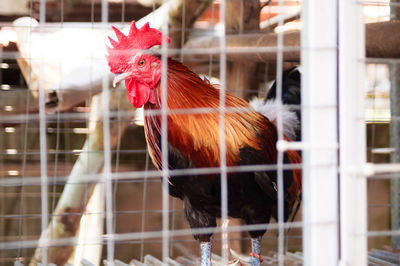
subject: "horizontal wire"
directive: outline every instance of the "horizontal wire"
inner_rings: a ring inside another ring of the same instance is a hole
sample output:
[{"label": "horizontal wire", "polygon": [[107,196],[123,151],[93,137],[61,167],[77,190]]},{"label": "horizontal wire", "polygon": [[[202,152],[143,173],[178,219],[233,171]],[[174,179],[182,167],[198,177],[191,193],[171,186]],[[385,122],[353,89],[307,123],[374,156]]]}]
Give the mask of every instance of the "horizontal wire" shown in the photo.
[{"label": "horizontal wire", "polygon": [[368,231],[366,235],[368,236],[366,237],[375,237],[392,236],[400,236],[400,230],[392,230],[390,231]]},{"label": "horizontal wire", "polygon": [[[400,163],[390,163],[386,164],[382,163],[378,164],[369,163],[362,166],[358,165],[352,169],[348,170],[360,177],[375,179],[383,179],[400,178],[400,173],[398,176],[388,175],[384,175],[390,173],[396,173],[400,172]],[[176,177],[190,175],[195,175],[220,174],[220,167],[203,167],[205,168],[179,169],[170,170],[170,175]],[[129,179],[137,179],[142,178],[146,175],[150,178],[158,178],[162,176],[160,171],[156,170],[149,171],[132,171],[117,173],[112,173],[112,180]],[[277,170],[277,165],[264,165],[249,165],[233,166],[227,167],[227,171],[230,173],[265,171],[272,171]],[[17,186],[22,183],[22,177],[8,177],[5,179],[0,179],[0,186]],[[100,181],[101,174],[85,174],[86,181],[84,182],[68,183],[71,184],[79,184],[102,183]],[[25,177],[23,181],[24,185],[40,185],[40,177]],[[57,176],[57,181],[53,182],[51,178],[49,178],[49,184],[61,184],[67,181],[69,176]],[[285,164],[283,167],[284,170],[302,169],[302,164]],[[319,164],[312,167],[326,168],[330,168],[337,165],[325,164]]]},{"label": "horizontal wire", "polygon": [[[353,167],[348,170],[360,178],[379,179],[385,179],[400,178],[400,174],[396,176],[390,175],[384,175],[390,173],[396,173],[400,172],[400,163],[380,163],[378,164],[368,163],[361,166],[359,165]],[[132,171],[117,173],[112,173],[111,178],[113,180],[130,179],[138,179],[142,178],[146,175],[150,178],[158,178],[162,176],[160,171],[156,170],[151,170],[149,171]],[[170,175],[176,177],[180,176],[193,175],[220,174],[220,167],[205,167],[203,168],[179,169],[170,170]],[[229,173],[251,172],[260,171],[272,171],[277,170],[277,166],[268,164],[261,164],[257,165],[252,165],[230,166],[226,168]],[[5,179],[0,179],[0,186],[18,186],[23,183],[20,177],[8,177]],[[72,184],[79,184],[102,183],[98,181],[102,175],[100,174],[85,174],[86,182],[69,183]],[[40,185],[40,177],[24,177],[24,185]],[[302,164],[286,164],[282,167],[285,170],[302,169]],[[59,183],[60,184],[68,180],[68,176],[58,176],[56,181],[53,182],[49,177],[49,184]],[[325,164],[319,164],[312,167],[327,168],[335,167],[337,165]],[[324,147],[327,148],[334,148],[333,146],[331,147]]]},{"label": "horizontal wire", "polygon": [[[86,121],[101,122],[97,119],[89,118],[87,113],[62,113],[58,116],[55,114],[47,114],[47,121],[50,123],[57,122],[57,119],[61,120],[73,120]],[[219,113],[220,109],[218,106],[217,108],[211,107],[204,107],[202,108],[190,108],[170,109],[166,110],[168,115],[177,115],[200,114],[204,114]],[[0,117],[0,123],[4,123],[21,124],[28,120],[29,121],[38,121],[39,117],[38,114],[11,114],[9,115],[4,115]],[[134,117],[132,111],[112,110],[114,111],[110,111],[110,116],[111,122],[124,121],[133,121],[133,119],[128,119],[124,120],[119,118],[131,117],[130,118]],[[301,107],[298,105],[291,105],[289,109],[295,110],[299,110],[316,109],[320,110],[336,108],[335,106],[329,106],[320,104],[322,105],[301,105]],[[239,113],[254,112],[253,107],[225,107],[225,113]],[[144,116],[156,116],[161,115],[161,110],[143,110]]]},{"label": "horizontal wire", "polygon": [[[84,215],[88,216],[95,215],[103,215],[106,213],[104,212],[93,212],[91,211],[90,213],[82,212],[65,213],[59,214],[53,214],[49,213],[48,217],[56,217],[75,216],[80,216]],[[164,212],[161,210],[133,210],[131,211],[113,211],[113,214],[159,214]],[[21,215],[15,214],[12,214],[8,215],[0,215],[0,219],[8,219],[27,218],[40,218],[42,214],[27,214]],[[168,210],[169,213],[184,213],[183,209],[174,209],[172,210]]]},{"label": "horizontal wire", "polygon": [[378,174],[376,173],[367,177],[370,179],[384,180],[387,179],[396,179],[400,178],[400,173],[396,173],[398,172],[396,170],[395,172],[383,173]]},{"label": "horizontal wire", "polygon": [[[306,47],[300,48],[300,46],[287,46],[283,47],[271,46],[272,47],[263,46],[257,47],[250,46],[246,47],[229,47],[225,49],[222,49],[218,47],[190,48],[181,48],[177,49],[173,48],[169,48],[167,55],[169,56],[178,55],[219,55],[222,51],[226,51],[227,54],[247,54],[273,52],[283,51],[284,52],[290,52],[299,51],[302,49],[307,49]],[[0,58],[7,59],[16,59],[37,60],[43,58],[37,57],[29,57],[23,56],[18,52],[4,52]],[[87,57],[81,57],[77,60],[105,60],[105,57],[89,56]],[[311,48],[314,49],[324,50],[327,49],[332,49],[335,47],[319,47],[317,48]],[[45,62],[46,61],[59,61],[58,57],[52,60],[46,58]],[[234,35],[238,37],[241,35]],[[108,72],[105,73],[109,74]],[[120,53],[123,54],[123,52]]]},{"label": "horizontal wire", "polygon": [[[163,234],[162,230],[156,231],[134,232],[131,233],[105,234],[99,237],[87,237],[83,243],[76,237],[71,237],[47,240],[39,243],[39,240],[28,240],[18,241],[0,242],[0,250],[6,250],[20,248],[40,248],[47,247],[89,244],[101,244],[105,243],[110,239],[116,242],[144,239],[162,238]],[[263,230],[277,230],[279,225],[276,223],[263,223],[265,224],[245,225],[237,225],[222,229],[220,226],[213,228],[180,229],[174,230],[168,230],[170,237],[174,237],[185,236],[195,234],[208,234],[213,233],[232,232]],[[286,229],[301,228],[304,224],[301,222],[287,222],[280,225]],[[335,223],[333,222],[322,222],[320,223],[312,223],[319,226],[329,226]]]},{"label": "horizontal wire", "polygon": [[[95,212],[91,211],[90,213],[84,212],[70,212],[54,214],[55,213],[49,213],[49,217],[54,217],[75,216],[80,216],[84,215],[88,216],[93,215],[102,215],[106,212]],[[113,214],[160,214],[164,212],[161,210],[128,210],[126,211],[113,211]],[[40,218],[41,214],[37,213],[39,214],[24,214],[22,215],[18,214],[0,215],[0,219],[7,219],[30,218]],[[385,208],[390,207],[393,205],[391,204],[368,204],[368,208]],[[184,209],[170,209],[172,210],[168,210],[168,213],[184,213]]]},{"label": "horizontal wire", "polygon": [[400,59],[396,58],[366,58],[363,60],[365,63],[372,64],[400,64]]},{"label": "horizontal wire", "polygon": [[[179,169],[169,170],[169,174],[174,177],[192,175],[197,175],[220,174],[220,167],[205,167],[203,168],[197,168]],[[117,173],[111,173],[112,180],[144,178],[145,175],[149,178],[158,178],[162,177],[162,172],[157,170],[152,170],[148,171],[137,171]],[[230,166],[227,167],[228,173],[253,172],[262,171],[270,171],[277,170],[277,165],[261,164],[259,165],[252,165]],[[78,184],[101,183],[100,180],[103,174],[99,173],[100,174],[86,174],[81,176],[86,178],[85,182],[67,183],[70,184]],[[22,182],[21,178],[15,177],[9,177],[4,179],[0,179],[0,186],[10,186],[18,184]],[[40,185],[40,177],[25,177],[23,181],[24,185]],[[283,170],[289,170],[300,169],[302,168],[302,164],[283,164]],[[68,180],[68,176],[59,176],[54,182],[66,181]],[[319,167],[333,167],[329,165],[322,165]],[[49,177],[49,185],[54,183]]]},{"label": "horizontal wire", "polygon": [[399,178],[400,176],[400,163],[368,163],[366,164],[361,166],[361,169],[357,168],[357,169],[350,170],[360,174],[357,176],[361,177],[370,178],[377,178],[374,176],[378,174],[393,173],[399,173]]},{"label": "horizontal wire", "polygon": [[[60,150],[56,151],[54,150],[50,150],[46,153],[51,155],[58,154],[74,154],[78,155],[82,153],[89,154],[94,154],[98,153],[103,154],[103,150],[85,150],[74,149],[70,150]],[[146,150],[142,149],[133,149],[121,150],[111,149],[111,152],[115,154],[117,153],[122,154],[135,154],[146,153]],[[0,152],[0,156],[6,156],[25,155],[39,155],[40,153],[39,151],[35,151],[19,152],[17,148],[15,152],[16,153],[8,153]],[[5,150],[9,149],[10,148],[6,148]],[[47,160],[51,161],[50,159]]]},{"label": "horizontal wire", "polygon": [[[147,238],[149,239],[128,240],[122,241],[124,240],[122,240],[115,244],[141,244],[143,240],[146,244],[153,243],[162,243],[162,239],[151,238]],[[194,239],[191,235],[182,235],[174,239],[174,242],[189,242],[198,244],[198,240]],[[246,241],[251,240],[251,237],[234,237],[230,236],[229,239],[230,241],[235,240],[240,240],[240,241],[244,240]],[[302,237],[302,235],[296,235],[292,234],[294,235],[290,235],[284,236],[290,239],[298,239]],[[274,235],[269,235],[267,234],[263,236],[263,239],[275,239],[278,237]],[[222,238],[217,235],[213,236],[213,242],[222,240]],[[76,245],[82,246],[93,245],[92,243],[80,243]],[[10,242],[14,240],[9,240],[9,242]],[[1,260],[3,258],[0,258],[0,262]],[[186,237],[190,236],[190,238]],[[15,261],[15,256],[14,259]]]},{"label": "horizontal wire", "polygon": [[[116,245],[125,244],[139,244],[143,243],[143,241],[147,244],[155,243],[159,243],[162,244],[162,239],[152,238],[147,238],[143,239],[120,240],[116,243]],[[195,240],[190,234],[186,235],[182,234],[174,238],[174,242],[178,243],[179,242],[194,243],[198,244],[198,240]],[[99,245],[103,244],[103,242],[95,243],[91,242],[89,243],[85,242],[81,242],[76,244],[76,246],[80,246]],[[242,240],[247,241],[251,240],[251,237],[229,237],[230,242],[231,241],[237,240],[244,241]],[[301,235],[286,235],[285,238],[292,239],[299,239],[303,236]],[[277,237],[278,236],[272,235],[265,235],[264,234],[263,239],[276,239]],[[213,237],[213,242],[221,241],[223,239],[217,235],[216,235],[214,236]],[[26,247],[26,249],[31,248],[37,248],[35,247]],[[7,248],[9,249],[4,249],[7,250],[12,250],[12,248]],[[26,241],[35,241],[33,240],[23,240]],[[3,259],[5,258],[0,258],[0,262]],[[15,261],[15,257],[13,257],[13,261]],[[188,236],[190,236],[190,238],[186,238]],[[180,237],[185,237],[185,238],[178,238]]]}]

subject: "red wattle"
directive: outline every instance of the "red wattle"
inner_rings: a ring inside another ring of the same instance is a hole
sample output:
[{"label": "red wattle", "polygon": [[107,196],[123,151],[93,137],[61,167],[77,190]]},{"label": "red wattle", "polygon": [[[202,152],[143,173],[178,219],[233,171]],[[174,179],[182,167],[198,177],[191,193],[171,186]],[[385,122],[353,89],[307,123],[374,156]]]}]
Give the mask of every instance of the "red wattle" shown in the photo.
[{"label": "red wattle", "polygon": [[151,90],[148,84],[144,83],[141,82],[134,79],[130,79],[125,81],[129,101],[133,106],[137,108],[141,108],[146,102],[150,100],[150,102],[154,101],[154,97],[153,96],[151,100],[150,98],[150,92]]}]

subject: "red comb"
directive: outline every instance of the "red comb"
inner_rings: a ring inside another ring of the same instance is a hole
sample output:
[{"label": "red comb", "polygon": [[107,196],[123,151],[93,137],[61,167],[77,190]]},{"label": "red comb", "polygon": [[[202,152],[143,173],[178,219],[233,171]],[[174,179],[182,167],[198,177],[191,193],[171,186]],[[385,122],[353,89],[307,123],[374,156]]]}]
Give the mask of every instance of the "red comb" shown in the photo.
[{"label": "red comb", "polygon": [[[110,68],[112,73],[116,73],[121,72],[121,68],[126,67],[132,56],[136,54],[138,51],[148,49],[156,45],[162,45],[162,34],[159,30],[149,27],[149,23],[146,23],[142,28],[138,29],[136,26],[135,21],[132,21],[130,29],[128,35],[123,34],[122,32],[113,26],[112,27],[117,37],[118,41],[111,39],[113,38],[108,37],[112,46],[113,47],[107,47],[108,56],[106,57]],[[169,42],[169,37],[167,37],[167,41]]]}]

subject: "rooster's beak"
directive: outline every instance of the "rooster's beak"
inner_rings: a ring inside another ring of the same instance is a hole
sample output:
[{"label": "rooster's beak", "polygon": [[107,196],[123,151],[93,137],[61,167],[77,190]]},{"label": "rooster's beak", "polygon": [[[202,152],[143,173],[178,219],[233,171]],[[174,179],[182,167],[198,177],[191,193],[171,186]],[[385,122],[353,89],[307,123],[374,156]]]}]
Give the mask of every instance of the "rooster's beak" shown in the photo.
[{"label": "rooster's beak", "polygon": [[126,79],[133,74],[131,73],[128,72],[124,73],[116,74],[113,81],[113,87],[116,87],[117,83]]}]

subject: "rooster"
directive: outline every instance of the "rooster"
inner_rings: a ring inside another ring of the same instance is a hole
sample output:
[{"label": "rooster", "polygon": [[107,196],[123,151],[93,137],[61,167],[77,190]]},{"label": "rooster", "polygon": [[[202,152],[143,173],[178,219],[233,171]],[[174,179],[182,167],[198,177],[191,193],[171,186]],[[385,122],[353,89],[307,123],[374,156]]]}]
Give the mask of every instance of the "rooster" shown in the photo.
[{"label": "rooster", "polygon": [[[187,67],[178,61],[168,57],[167,78],[167,115],[168,168],[172,170],[193,168],[220,167],[219,128],[219,118],[220,92],[206,79],[201,78]],[[112,47],[107,47],[107,60],[111,72],[115,74],[114,85],[121,81],[125,81],[128,98],[131,104],[137,108],[144,106],[144,110],[157,111],[161,110],[161,57],[150,50],[153,46],[162,45],[162,33],[146,24],[138,30],[133,20],[127,36],[113,26],[117,39],[109,38]],[[276,143],[278,139],[277,128],[271,120],[251,107],[249,103],[228,93],[225,100],[226,109],[225,118],[226,163],[227,167],[259,165],[272,165],[277,163],[277,152]],[[206,231],[193,230],[194,238],[201,242],[201,265],[211,265],[212,229],[216,227],[216,219],[221,216],[221,187],[220,174],[195,174],[184,176],[169,175],[168,179],[170,196],[179,198],[183,201],[185,217],[192,229],[206,228]],[[273,170],[249,171],[247,172],[228,172],[227,178],[228,192],[228,216],[242,219],[249,225],[269,223],[271,217],[277,218],[277,173]],[[161,120],[160,112],[147,112],[144,123],[145,134],[149,152],[153,162],[158,169],[162,169]],[[284,171],[284,217],[286,221],[296,205],[300,201],[301,189],[301,171],[297,169]],[[252,243],[252,265],[260,265],[262,259],[260,255],[261,239],[267,228],[249,231]],[[284,155],[284,163],[297,164],[302,161],[297,151],[286,151]],[[211,112],[192,112],[199,108],[208,108]],[[255,101],[254,105],[264,107],[261,101]],[[177,111],[193,110],[189,113]],[[288,142],[290,137],[283,136]]]}]

